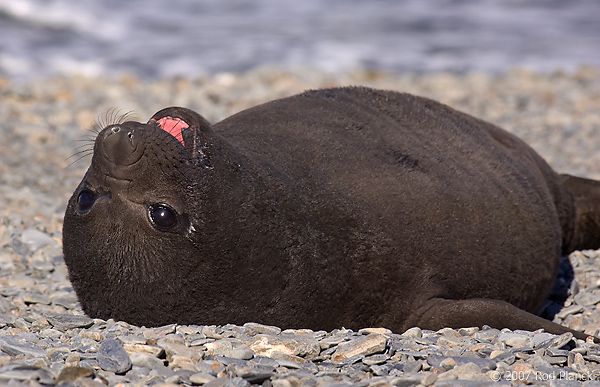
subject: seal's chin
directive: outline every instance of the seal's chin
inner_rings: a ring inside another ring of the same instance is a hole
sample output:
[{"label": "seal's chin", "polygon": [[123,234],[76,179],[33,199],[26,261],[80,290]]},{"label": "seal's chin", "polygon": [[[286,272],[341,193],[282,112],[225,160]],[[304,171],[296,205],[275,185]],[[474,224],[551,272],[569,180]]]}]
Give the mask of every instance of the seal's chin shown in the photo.
[{"label": "seal's chin", "polygon": [[170,116],[166,116],[156,121],[156,125],[170,134],[174,137],[185,147],[185,145],[182,133],[182,129],[186,129],[190,127],[186,122],[179,118],[174,118]]}]

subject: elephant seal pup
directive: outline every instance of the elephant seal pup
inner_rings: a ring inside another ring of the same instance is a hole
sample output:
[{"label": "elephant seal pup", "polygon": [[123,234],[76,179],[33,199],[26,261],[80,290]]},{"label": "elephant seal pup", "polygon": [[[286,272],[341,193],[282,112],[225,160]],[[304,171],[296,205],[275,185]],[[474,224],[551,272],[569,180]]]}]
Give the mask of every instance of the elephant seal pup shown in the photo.
[{"label": "elephant seal pup", "polygon": [[400,93],[362,88],[340,88],[310,91],[245,110],[211,126],[203,117],[188,109],[173,107],[159,111],[146,124],[130,121],[107,126],[97,136],[90,168],[68,203],[64,223],[64,256],[72,283],[84,311],[91,317],[119,319],[137,325],[246,323],[252,321],[284,327],[323,329],[383,326],[399,332],[414,326],[436,330],[443,327],[491,326],[562,333],[571,330],[534,315],[552,289],[561,255],[576,249],[599,247],[600,182],[556,174],[539,155],[515,136],[495,126],[428,99]]}]

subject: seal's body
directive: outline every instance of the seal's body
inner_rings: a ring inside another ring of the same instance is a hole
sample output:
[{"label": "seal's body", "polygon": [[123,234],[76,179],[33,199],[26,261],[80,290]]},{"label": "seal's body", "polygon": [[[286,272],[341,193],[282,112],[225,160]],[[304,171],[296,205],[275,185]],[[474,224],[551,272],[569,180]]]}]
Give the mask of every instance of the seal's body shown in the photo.
[{"label": "seal's body", "polygon": [[70,277],[84,311],[92,317],[121,319],[137,325],[242,323],[253,321],[285,327],[324,329],[384,326],[399,331],[415,326],[431,329],[487,325],[562,333],[568,329],[533,315],[543,303],[554,283],[561,254],[575,249],[599,247],[598,221],[599,182],[557,174],[531,148],[509,132],[433,101],[405,94],[361,88],[343,88],[312,91],[245,110],[212,126],[191,110],[170,107],[155,114],[148,124],[129,122],[107,126],[96,138],[91,166],[69,202],[64,221],[64,254]]}]

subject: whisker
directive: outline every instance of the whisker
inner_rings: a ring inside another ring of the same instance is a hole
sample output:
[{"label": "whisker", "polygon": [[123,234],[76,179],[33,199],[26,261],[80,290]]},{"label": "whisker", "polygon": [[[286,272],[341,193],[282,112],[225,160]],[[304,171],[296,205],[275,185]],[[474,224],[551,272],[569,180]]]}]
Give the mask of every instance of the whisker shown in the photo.
[{"label": "whisker", "polygon": [[[85,154],[76,159],[67,166],[66,168],[68,168],[72,166],[79,161],[85,158],[86,157],[91,155],[91,153],[86,153],[88,154]],[[73,156],[75,156],[74,154]]]},{"label": "whisker", "polygon": [[93,152],[93,146],[90,146],[90,144],[85,144],[75,147],[75,150],[78,152],[85,150],[87,150]]},{"label": "whisker", "polygon": [[75,147],[75,153],[67,158],[66,161],[74,159],[67,167],[68,168],[79,161],[89,156],[93,155],[93,149],[96,138],[105,127],[112,125],[117,125],[133,118],[136,114],[132,111],[123,112],[123,109],[114,107],[103,113],[98,115],[94,121],[90,125],[88,129],[90,134],[83,136],[80,140],[75,140],[79,145]]},{"label": "whisker", "polygon": [[68,160],[72,158],[77,156],[82,155],[84,156],[93,154],[93,150],[91,149],[84,149],[74,153],[74,154],[66,158],[66,160]]},{"label": "whisker", "polygon": [[97,134],[104,128],[111,125],[115,125],[120,124],[132,118],[137,114],[133,111],[128,111],[123,113],[123,109],[114,107],[104,113],[99,115],[96,119],[92,124],[91,131]]}]

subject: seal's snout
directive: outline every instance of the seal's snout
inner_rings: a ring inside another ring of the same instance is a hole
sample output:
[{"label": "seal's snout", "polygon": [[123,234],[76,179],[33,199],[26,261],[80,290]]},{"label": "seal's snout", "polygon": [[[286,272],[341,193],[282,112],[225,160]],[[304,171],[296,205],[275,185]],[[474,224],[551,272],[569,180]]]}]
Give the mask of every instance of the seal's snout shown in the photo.
[{"label": "seal's snout", "polygon": [[102,141],[104,152],[108,160],[118,165],[129,165],[139,160],[139,155],[136,154],[137,147],[135,140],[135,129],[123,127],[118,124],[107,129],[104,134]]}]

